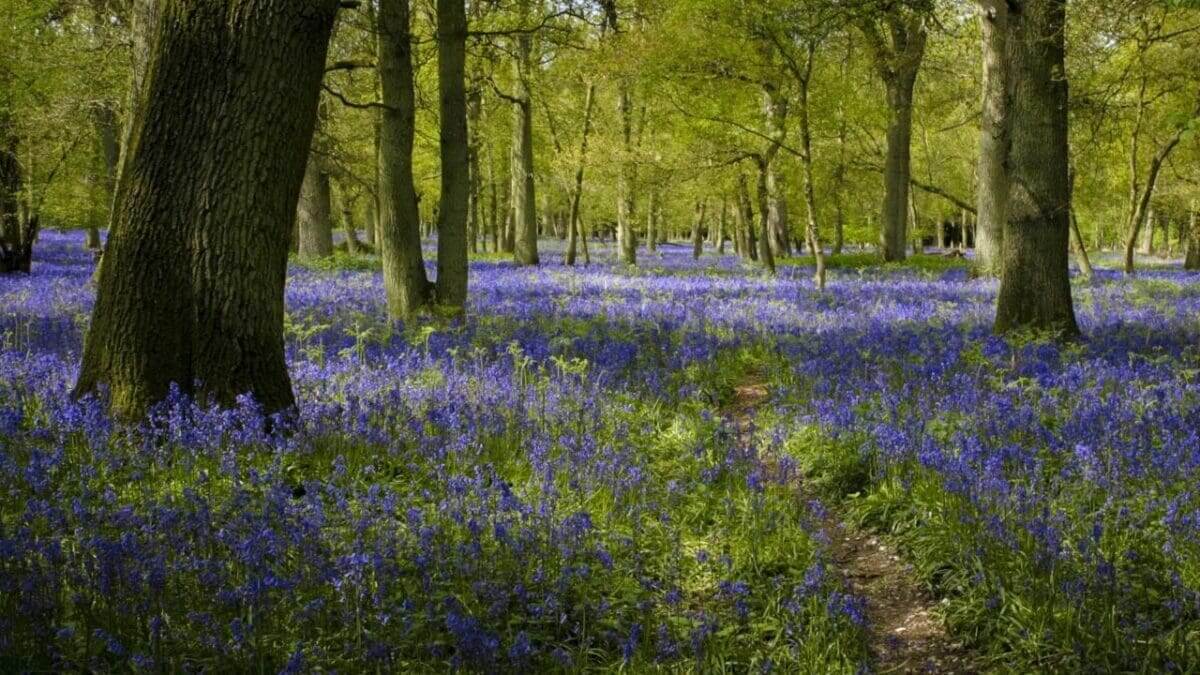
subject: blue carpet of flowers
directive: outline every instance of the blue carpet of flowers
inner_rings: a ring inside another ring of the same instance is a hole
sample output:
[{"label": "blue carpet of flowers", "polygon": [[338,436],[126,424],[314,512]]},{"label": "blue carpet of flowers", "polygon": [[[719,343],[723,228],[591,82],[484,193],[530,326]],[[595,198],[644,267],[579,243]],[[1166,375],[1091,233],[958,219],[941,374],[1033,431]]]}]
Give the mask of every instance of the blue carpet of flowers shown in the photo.
[{"label": "blue carpet of flowers", "polygon": [[[693,260],[683,247],[668,247],[633,272],[602,264],[570,271],[553,251],[539,270],[492,262],[473,262],[469,319],[392,325],[383,319],[382,282],[373,270],[292,270],[287,292],[289,362],[301,410],[295,424],[265,426],[251,400],[233,410],[200,409],[176,396],[137,427],[113,424],[97,401],[69,399],[92,299],[90,258],[76,235],[45,233],[33,277],[0,279],[0,670],[515,671],[700,671],[855,672],[870,668],[863,601],[847,593],[830,562],[814,491],[864,525],[891,531],[929,585],[943,595],[946,621],[998,666],[1026,670],[1194,670],[1200,660],[1200,276],[1157,270],[1133,282],[1108,274],[1075,290],[1085,341],[1066,345],[989,335],[995,283],[968,280],[965,270],[835,270],[827,293],[814,292],[802,267],[784,266],[778,279],[764,279],[732,258]],[[749,378],[767,382],[772,395],[759,411],[754,439],[742,441],[725,415],[734,385]]]}]

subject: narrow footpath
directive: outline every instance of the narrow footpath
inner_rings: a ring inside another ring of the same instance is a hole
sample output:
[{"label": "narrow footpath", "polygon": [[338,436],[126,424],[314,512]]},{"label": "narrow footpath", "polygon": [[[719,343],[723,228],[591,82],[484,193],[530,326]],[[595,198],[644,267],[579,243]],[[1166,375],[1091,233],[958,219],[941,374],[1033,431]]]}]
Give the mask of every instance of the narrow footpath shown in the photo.
[{"label": "narrow footpath", "polygon": [[[836,505],[831,505],[821,525],[830,542],[831,563],[849,590],[866,600],[870,646],[874,659],[875,672],[883,674],[906,673],[937,673],[960,674],[981,672],[970,651],[949,635],[935,612],[937,601],[924,589],[913,568],[879,537],[846,524]],[[748,379],[735,388],[735,396],[726,414],[735,426],[740,444],[748,445],[752,442],[753,422],[758,409],[770,395],[766,385],[755,379]],[[795,487],[799,497],[807,501],[813,498],[800,478]]]}]

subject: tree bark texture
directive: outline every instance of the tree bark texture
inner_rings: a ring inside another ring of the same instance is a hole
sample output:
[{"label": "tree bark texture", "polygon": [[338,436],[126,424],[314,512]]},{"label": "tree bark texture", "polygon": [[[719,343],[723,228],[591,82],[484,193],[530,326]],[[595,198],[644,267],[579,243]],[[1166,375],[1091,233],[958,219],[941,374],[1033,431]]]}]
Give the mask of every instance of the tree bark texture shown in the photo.
[{"label": "tree bark texture", "polygon": [[980,22],[982,37],[983,87],[981,128],[977,171],[980,185],[977,197],[977,212],[978,224],[976,237],[977,271],[984,276],[994,276],[998,271],[998,261],[1006,216],[1006,202],[1009,192],[1006,162],[1010,154],[1011,140],[1010,108],[1012,104],[1012,79],[1007,71],[1012,57],[1008,52],[1009,18],[1009,0],[980,0]]},{"label": "tree bark texture", "polygon": [[173,383],[207,403],[232,404],[237,396],[249,392],[269,412],[293,407],[294,400],[284,357],[283,316],[288,237],[312,139],[327,47],[338,4],[335,0],[161,0],[148,72],[135,111],[90,329],[86,338],[77,396],[107,385],[113,411],[121,416],[137,416],[166,395]]},{"label": "tree bark texture", "polygon": [[315,259],[329,257],[333,252],[333,240],[331,183],[329,173],[323,168],[323,158],[316,153],[311,152],[307,163],[296,213],[299,234],[298,247],[298,256],[302,259]]},{"label": "tree bark texture", "polygon": [[394,319],[405,318],[426,304],[430,298],[431,288],[426,275],[421,246],[421,227],[418,200],[414,185],[412,162],[415,128],[415,97],[409,0],[380,0],[378,7],[378,55],[382,100],[379,164],[379,239],[389,314]]},{"label": "tree bark texture", "polygon": [[1073,336],[1079,332],[1073,308],[1068,261],[1070,198],[1068,126],[1068,88],[1065,76],[1065,0],[1028,0],[1010,5],[1008,36],[1010,53],[1009,73],[1012,78],[1011,135],[1006,220],[1001,242],[1000,279],[995,328],[1000,333],[1029,328]]},{"label": "tree bark texture", "polygon": [[437,277],[437,300],[440,305],[459,312],[465,307],[468,282],[468,257],[467,226],[471,173],[467,118],[466,73],[466,51],[467,23],[464,0],[437,0],[440,110],[441,193],[439,211]]},{"label": "tree bark texture", "polygon": [[[884,169],[884,198],[881,216],[881,242],[884,261],[902,261],[906,258],[908,197],[911,174],[911,142],[914,86],[924,54],[927,34],[923,16],[915,10],[907,10],[898,4],[886,12],[882,19],[883,27],[873,20],[863,23],[863,31],[873,52],[876,66],[887,92],[888,108],[887,146]],[[882,37],[885,30],[889,38]]]}]

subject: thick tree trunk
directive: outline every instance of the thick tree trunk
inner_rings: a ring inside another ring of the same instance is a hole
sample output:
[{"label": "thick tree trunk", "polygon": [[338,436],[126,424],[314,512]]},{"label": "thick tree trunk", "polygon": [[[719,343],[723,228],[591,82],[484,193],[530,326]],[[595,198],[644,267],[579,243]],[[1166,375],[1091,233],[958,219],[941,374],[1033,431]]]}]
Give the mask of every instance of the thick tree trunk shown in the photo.
[{"label": "thick tree trunk", "polygon": [[379,178],[379,240],[389,315],[395,319],[407,317],[428,302],[431,290],[425,271],[421,246],[421,227],[418,200],[414,185],[412,163],[415,128],[415,97],[409,0],[379,0],[378,58],[382,99]]},{"label": "thick tree trunk", "polygon": [[885,194],[881,218],[883,255],[885,261],[902,261],[906,259],[908,222],[908,203],[911,173],[911,137],[913,102],[912,98],[915,81],[915,73],[897,76],[887,83],[889,114],[887,137],[887,151],[884,169]]},{"label": "thick tree trunk", "polygon": [[1001,243],[1001,280],[994,328],[1001,333],[1028,328],[1053,331],[1067,337],[1079,333],[1074,313],[1068,266],[1068,248],[1071,191],[1069,177],[1068,114],[1068,86],[1064,77],[1066,0],[1025,0],[1009,17],[1010,64],[1008,70],[1012,81],[1011,127],[1012,131],[1008,182],[1007,217]]},{"label": "thick tree trunk", "polygon": [[[437,0],[440,109],[441,192],[439,209],[437,279],[437,300],[440,305],[459,312],[465,307],[468,282],[467,222],[471,172],[467,119],[466,75],[465,71],[467,27],[464,0]],[[536,264],[536,238],[533,257]]]},{"label": "thick tree trunk", "polygon": [[330,178],[328,173],[322,168],[322,159],[314,153],[310,153],[305,172],[296,215],[299,231],[298,254],[301,259],[313,259],[329,257],[333,252],[332,204]]},{"label": "thick tree trunk", "polygon": [[7,111],[0,109],[0,273],[23,271],[21,261],[26,255],[22,232],[22,224],[19,199],[23,184],[22,171],[18,156],[18,140],[12,130],[11,121]]},{"label": "thick tree trunk", "polygon": [[1012,103],[1012,79],[1008,73],[1011,57],[1008,51],[1009,21],[1009,0],[981,0],[981,16],[983,79],[982,116],[977,170],[980,186],[977,198],[976,271],[983,276],[995,276],[998,272],[998,265],[1006,214],[1006,202],[1009,193],[1008,174],[1005,164],[1010,152],[1011,142],[1010,107]]},{"label": "thick tree trunk", "polygon": [[332,25],[338,6],[337,0],[162,0],[152,55],[122,173],[91,326],[86,338],[77,396],[107,386],[115,414],[135,417],[166,396],[172,383],[203,400],[226,405],[248,392],[269,412],[293,407],[294,401],[284,357],[283,321],[288,231],[293,220],[316,118],[316,107]]},{"label": "thick tree trunk", "polygon": [[[594,108],[596,85],[594,81],[589,83],[585,99],[585,105],[582,136],[579,161],[575,174],[570,209],[567,226],[568,230],[568,241],[565,261],[567,265],[574,265],[576,261],[577,244],[580,234],[580,213],[581,201],[589,139],[592,126],[592,117]],[[586,236],[583,244],[586,248]]]}]

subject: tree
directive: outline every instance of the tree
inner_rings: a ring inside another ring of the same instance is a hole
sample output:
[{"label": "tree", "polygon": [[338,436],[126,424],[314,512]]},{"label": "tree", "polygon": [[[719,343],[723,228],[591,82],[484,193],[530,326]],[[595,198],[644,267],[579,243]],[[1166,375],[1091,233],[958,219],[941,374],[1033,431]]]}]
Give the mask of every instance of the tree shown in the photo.
[{"label": "tree", "polygon": [[298,234],[297,249],[298,256],[303,259],[312,259],[329,257],[333,254],[332,196],[330,175],[325,165],[325,160],[320,151],[315,149],[309,153],[296,212],[297,223],[295,228]]},{"label": "tree", "polygon": [[431,287],[426,276],[421,246],[420,219],[412,166],[415,129],[416,100],[414,84],[409,0],[380,0],[378,7],[378,58],[382,109],[380,123],[378,235],[389,314],[394,318],[405,318],[426,304],[430,297]]},{"label": "tree", "polygon": [[1009,10],[1009,0],[980,0],[980,19],[983,62],[983,87],[981,128],[979,148],[978,175],[981,186],[977,198],[978,227],[976,231],[977,269],[984,275],[996,274],[1006,215],[1005,210],[1009,188],[1007,184],[1008,176],[1005,165],[1011,146],[1011,117],[1009,113],[1013,94],[1010,88],[1013,81],[1006,69],[1010,59],[1007,53]]},{"label": "tree", "polygon": [[885,193],[881,216],[883,255],[885,261],[901,261],[906,258],[908,197],[911,174],[911,141],[915,83],[925,51],[927,33],[925,25],[927,10],[921,3],[912,6],[899,2],[889,2],[877,10],[865,13],[860,17],[859,25],[872,51],[876,69],[886,88],[889,114],[884,180]]},{"label": "tree", "polygon": [[471,192],[471,168],[467,121],[466,73],[466,51],[467,23],[464,0],[437,0],[437,25],[440,100],[440,118],[441,192],[439,216],[437,299],[441,306],[461,311],[467,299],[468,272],[467,210]]},{"label": "tree", "polygon": [[[995,330],[1001,333],[1028,328],[1051,331],[1066,337],[1078,334],[1071,293],[1068,263],[1068,246],[1071,191],[1069,173],[1068,120],[1068,84],[1065,78],[1065,42],[1066,0],[1026,0],[1010,2],[1004,37],[1006,43],[1004,71],[1011,82],[1012,99],[1008,110],[1011,140],[1008,156],[1004,158],[1006,194],[996,195],[1006,203],[1006,217],[1001,241],[1000,272],[1001,283],[997,303]],[[984,184],[981,189],[994,189],[994,185]]]},{"label": "tree", "polygon": [[314,127],[325,57],[338,0],[161,0],[147,72],[133,111],[132,131],[121,176],[91,326],[87,334],[76,396],[107,387],[115,414],[134,417],[167,395],[172,383],[203,401],[232,405],[236,397],[249,392],[270,412],[292,407],[294,400],[284,357],[283,326],[287,244]]},{"label": "tree", "polygon": [[[512,188],[511,192],[514,235],[514,257],[517,263],[523,265],[539,265],[533,137],[533,111],[530,87],[533,66],[532,57],[532,38],[528,30],[520,30],[513,39],[514,59],[513,63],[515,91],[510,98],[513,106],[513,129],[511,163]],[[531,12],[530,0],[520,0],[519,8],[522,25],[528,24]]]}]

